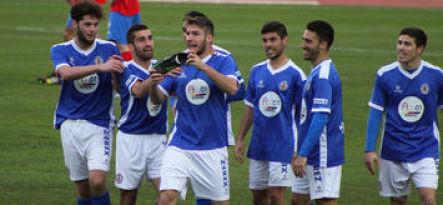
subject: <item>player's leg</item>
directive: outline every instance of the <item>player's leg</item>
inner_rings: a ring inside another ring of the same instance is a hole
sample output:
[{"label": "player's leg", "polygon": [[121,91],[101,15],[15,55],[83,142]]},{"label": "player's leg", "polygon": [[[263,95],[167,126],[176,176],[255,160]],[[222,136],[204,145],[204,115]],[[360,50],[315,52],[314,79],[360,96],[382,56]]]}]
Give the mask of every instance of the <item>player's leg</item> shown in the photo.
[{"label": "player's leg", "polygon": [[249,162],[249,187],[251,191],[252,195],[252,201],[254,205],[267,205],[270,203],[270,199],[268,194],[269,174],[269,165],[267,161],[258,160],[250,159]]},{"label": "player's leg", "polygon": [[227,147],[216,149],[199,151],[185,150],[190,159],[188,163],[191,184],[193,188],[196,198],[212,199],[212,204],[229,204],[229,167]]},{"label": "player's leg", "polygon": [[293,191],[291,201],[291,205],[310,205],[310,199],[309,194],[304,194],[294,193]]},{"label": "player's leg", "polygon": [[436,192],[436,190],[431,188],[419,188],[417,189],[421,202],[422,205],[435,205],[437,204],[435,196]]},{"label": "player's leg", "polygon": [[165,205],[176,204],[178,197],[182,190],[186,190],[187,181],[189,177],[189,171],[191,164],[189,158],[186,153],[186,151],[176,147],[172,146],[168,146],[165,151],[163,155],[162,163],[160,171],[160,194],[159,205]]},{"label": "player's leg", "polygon": [[269,172],[268,181],[268,196],[270,199],[272,205],[281,205],[285,204],[285,193],[287,188],[292,186],[295,177],[292,170],[292,166],[290,164],[283,162],[278,162],[268,161],[268,174]]},{"label": "player's leg", "polygon": [[83,136],[85,139],[86,148],[85,150],[87,161],[89,173],[89,184],[92,197],[92,204],[109,205],[110,203],[110,199],[109,194],[107,190],[106,184],[107,172],[109,171],[112,151],[112,129],[98,126],[89,122],[85,120],[81,120],[82,126]]},{"label": "player's leg", "polygon": [[147,139],[148,142],[146,144],[145,150],[149,151],[145,154],[147,156],[147,160],[146,171],[147,169],[146,175],[151,181],[155,192],[157,197],[156,199],[157,203],[159,201],[160,191],[160,183],[162,160],[166,147],[166,141],[167,139],[165,135],[151,134]]},{"label": "player's leg", "polygon": [[405,163],[396,163],[392,161],[381,158],[380,160],[379,177],[379,181],[380,187],[379,194],[384,197],[390,197],[390,205],[402,205],[407,204],[407,196],[409,193],[409,185],[410,175],[409,171],[405,167]]},{"label": "player's leg", "polygon": [[292,186],[292,193],[291,204],[294,205],[308,205],[310,204],[309,187],[309,180],[306,175],[301,178],[299,177],[295,177]]},{"label": "player's leg", "polygon": [[91,204],[91,196],[89,186],[88,174],[88,170],[86,162],[86,157],[81,150],[85,148],[82,145],[82,140],[79,136],[81,135],[79,124],[77,121],[71,120],[66,120],[61,124],[60,133],[63,151],[65,163],[66,168],[67,168],[70,180],[73,181],[76,188],[77,196],[77,205]]},{"label": "player's leg", "polygon": [[438,187],[438,160],[431,158],[425,158],[416,162],[410,163],[409,162],[410,166],[407,166],[411,169],[412,175],[412,180],[417,189],[422,205],[437,205],[435,194],[436,196],[436,191]]},{"label": "player's leg", "polygon": [[138,189],[130,190],[126,190],[120,189],[120,205],[134,205],[136,204],[137,196]]}]

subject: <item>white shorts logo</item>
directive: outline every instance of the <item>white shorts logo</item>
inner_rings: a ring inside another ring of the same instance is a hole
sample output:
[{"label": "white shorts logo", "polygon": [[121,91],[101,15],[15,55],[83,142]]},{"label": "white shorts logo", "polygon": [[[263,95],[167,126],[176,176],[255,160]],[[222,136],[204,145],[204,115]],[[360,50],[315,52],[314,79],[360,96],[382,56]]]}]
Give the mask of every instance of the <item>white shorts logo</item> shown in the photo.
[{"label": "white shorts logo", "polygon": [[401,118],[405,121],[411,123],[416,122],[421,119],[425,109],[423,102],[418,98],[414,96],[408,96],[401,101],[398,107],[398,112]]},{"label": "white shorts logo", "polygon": [[189,81],[185,88],[187,100],[192,104],[196,105],[200,105],[206,102],[208,99],[210,95],[210,90],[209,86],[204,80],[200,79],[196,79]]},{"label": "white shorts logo", "polygon": [[259,102],[259,109],[263,115],[264,115],[267,117],[273,117],[277,115],[280,112],[282,104],[280,97],[276,93],[272,91],[268,91],[260,97]]},{"label": "white shorts logo", "polygon": [[153,117],[157,116],[160,112],[162,108],[162,104],[158,104],[158,105],[153,104],[150,97],[148,97],[147,102],[147,109],[150,116]]},{"label": "white shorts logo", "polygon": [[84,94],[89,94],[95,91],[97,88],[99,84],[99,76],[96,74],[91,74],[93,75],[86,76],[80,79],[75,80],[74,83],[75,88],[81,93]]}]

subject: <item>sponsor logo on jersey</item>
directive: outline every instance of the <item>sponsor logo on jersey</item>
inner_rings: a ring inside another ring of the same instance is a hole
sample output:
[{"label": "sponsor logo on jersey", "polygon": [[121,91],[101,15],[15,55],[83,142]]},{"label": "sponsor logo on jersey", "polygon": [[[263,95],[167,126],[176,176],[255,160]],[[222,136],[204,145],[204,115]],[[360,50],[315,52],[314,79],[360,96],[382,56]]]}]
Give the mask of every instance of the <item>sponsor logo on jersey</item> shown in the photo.
[{"label": "sponsor logo on jersey", "polygon": [[74,81],[74,86],[76,89],[78,91],[83,94],[89,94],[95,91],[97,88],[99,84],[99,76],[96,74],[92,74],[79,79],[78,79]]},{"label": "sponsor logo on jersey", "polygon": [[425,108],[424,104],[423,104],[422,100],[417,97],[413,96],[409,96],[407,97],[406,97],[402,100],[401,101],[398,106],[398,112],[401,118],[405,121],[411,123],[416,122],[422,118]]},{"label": "sponsor logo on jersey", "polygon": [[196,105],[200,105],[206,102],[209,98],[210,94],[210,90],[209,86],[206,81],[205,81],[201,79],[194,79],[190,81],[189,81],[185,89],[187,100],[192,104]]},{"label": "sponsor logo on jersey", "polygon": [[147,98],[147,104],[146,102],[148,112],[151,117],[153,117],[157,116],[160,112],[162,108],[162,104],[158,104],[158,105],[153,104],[150,97]]},{"label": "sponsor logo on jersey", "polygon": [[429,85],[425,83],[426,84],[422,84],[420,88],[422,94],[427,95],[429,92]]},{"label": "sponsor logo on jersey", "polygon": [[262,114],[267,117],[273,117],[277,115],[281,110],[282,104],[280,96],[278,95],[273,91],[268,91],[260,97],[259,102],[259,109]]}]

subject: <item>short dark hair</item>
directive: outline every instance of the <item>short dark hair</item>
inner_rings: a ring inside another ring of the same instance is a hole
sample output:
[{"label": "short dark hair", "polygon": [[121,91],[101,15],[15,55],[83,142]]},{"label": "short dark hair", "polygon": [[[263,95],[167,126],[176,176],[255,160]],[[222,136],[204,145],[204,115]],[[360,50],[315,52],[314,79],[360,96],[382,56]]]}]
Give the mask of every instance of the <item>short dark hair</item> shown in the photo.
[{"label": "short dark hair", "polygon": [[274,32],[278,34],[281,38],[289,36],[288,35],[287,30],[284,24],[280,22],[276,21],[272,21],[264,24],[261,30],[261,34],[265,34],[267,33]]},{"label": "short dark hair", "polygon": [[316,33],[320,41],[320,42],[325,41],[327,42],[327,47],[328,49],[332,46],[334,38],[334,30],[331,25],[327,22],[322,20],[314,20],[307,24],[306,30],[307,29],[308,30]]},{"label": "short dark hair", "polygon": [[97,3],[88,1],[80,1],[80,2],[74,5],[71,9],[70,14],[72,19],[78,22],[83,19],[84,16],[89,15],[93,16],[99,19],[100,20],[103,16],[102,9]]},{"label": "short dark hair", "polygon": [[198,16],[200,17],[191,18],[186,20],[187,24],[190,25],[196,25],[201,28],[205,29],[209,34],[214,35],[214,26],[212,22],[209,18],[205,16],[206,17]]},{"label": "short dark hair", "polygon": [[149,27],[143,24],[136,24],[132,26],[131,26],[128,31],[126,36],[127,40],[128,43],[131,44],[134,42],[135,34],[135,32],[143,30],[149,30]]},{"label": "short dark hair", "polygon": [[426,48],[427,42],[427,36],[425,32],[421,29],[416,27],[407,27],[405,28],[404,28],[400,31],[399,36],[402,35],[407,35],[413,37],[417,46],[418,47],[423,46],[423,48]]},{"label": "short dark hair", "polygon": [[207,18],[207,17],[204,13],[194,10],[192,10],[188,12],[184,15],[183,21],[186,21],[190,19],[200,17]]}]

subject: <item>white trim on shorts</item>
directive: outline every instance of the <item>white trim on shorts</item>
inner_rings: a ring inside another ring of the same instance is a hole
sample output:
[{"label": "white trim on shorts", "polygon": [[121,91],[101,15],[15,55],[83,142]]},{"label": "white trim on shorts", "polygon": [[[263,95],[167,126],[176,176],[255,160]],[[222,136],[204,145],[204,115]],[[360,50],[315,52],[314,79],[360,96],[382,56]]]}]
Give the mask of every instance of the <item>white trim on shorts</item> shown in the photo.
[{"label": "white trim on shorts", "polygon": [[437,190],[438,186],[438,160],[431,158],[425,158],[415,162],[396,162],[380,158],[379,183],[379,195],[385,197],[396,197],[408,195],[410,193],[409,182],[412,181],[416,188],[429,188]]},{"label": "white trim on shorts", "polygon": [[252,190],[265,190],[271,187],[291,187],[293,183],[294,177],[291,165],[287,163],[281,162],[268,161],[249,159],[249,188]]},{"label": "white trim on shorts", "polygon": [[160,173],[162,157],[165,150],[166,136],[159,134],[144,134],[142,135],[128,134],[121,131],[118,131],[116,139],[116,169],[115,186],[120,189],[129,190],[133,190],[138,188],[142,179],[145,177],[152,179],[160,178]]}]

